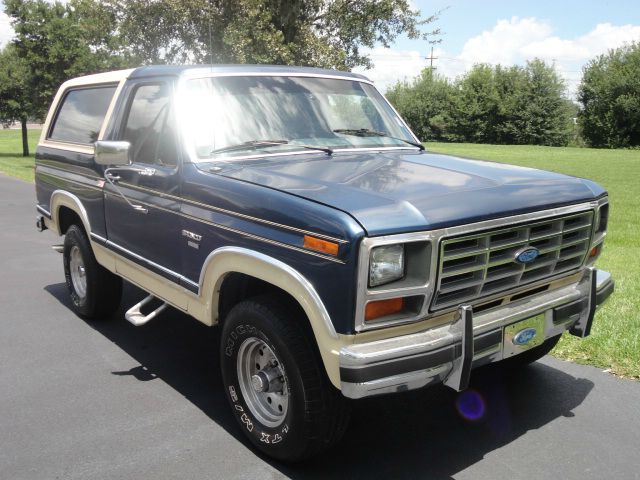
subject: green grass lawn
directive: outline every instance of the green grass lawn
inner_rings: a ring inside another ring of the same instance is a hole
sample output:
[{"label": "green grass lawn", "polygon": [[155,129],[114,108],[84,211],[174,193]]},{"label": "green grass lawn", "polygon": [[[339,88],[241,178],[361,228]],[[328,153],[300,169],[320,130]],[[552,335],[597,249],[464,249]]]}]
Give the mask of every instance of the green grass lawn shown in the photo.
[{"label": "green grass lawn", "polygon": [[[553,352],[556,356],[610,370],[617,375],[640,378],[640,158],[640,150],[601,150],[582,148],[561,148],[549,147],[430,143],[426,145],[430,151],[544,169],[592,179],[598,182],[609,190],[611,207],[609,229],[604,251],[597,265],[613,274],[616,282],[616,291],[606,304],[598,311],[591,336],[581,341],[566,334]],[[0,171],[28,181],[33,181],[33,155],[24,159],[21,155],[22,150],[20,130],[0,130]],[[30,147],[34,153],[40,130],[29,131]]]},{"label": "green grass lawn", "polygon": [[612,273],[616,282],[616,290],[605,305],[597,312],[591,336],[582,340],[565,334],[554,351],[555,356],[581,363],[590,364],[622,376],[640,378],[640,150],[607,150],[527,146],[505,146],[470,144],[427,143],[429,151],[549,170],[591,179],[601,184],[609,191],[610,205],[610,218],[605,248],[596,265]]},{"label": "green grass lawn", "polygon": [[29,146],[31,155],[28,157],[22,157],[22,147],[21,130],[16,130],[0,129],[0,171],[7,174],[24,180],[33,182],[34,178],[34,158],[35,150],[40,134],[40,130],[28,130]]}]

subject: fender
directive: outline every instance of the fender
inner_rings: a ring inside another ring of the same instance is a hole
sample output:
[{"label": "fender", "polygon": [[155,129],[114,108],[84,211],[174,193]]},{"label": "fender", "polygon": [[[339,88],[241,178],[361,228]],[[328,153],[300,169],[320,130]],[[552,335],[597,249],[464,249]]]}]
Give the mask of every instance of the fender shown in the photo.
[{"label": "fender", "polygon": [[[200,274],[198,296],[176,285],[168,285],[165,279],[101,246],[92,241],[93,250],[99,263],[112,271],[117,272],[137,285],[189,314],[206,325],[212,326],[218,323],[218,309],[220,301],[220,290],[223,282],[227,275],[233,273],[242,273],[267,282],[287,292],[298,302],[308,318],[328,376],[334,386],[340,389],[339,362],[339,352],[342,347],[351,343],[350,336],[337,334],[326,309],[316,290],[302,274],[285,263],[256,251],[238,247],[221,247],[210,253],[206,259]],[[85,229],[93,240],[90,223],[85,209],[78,197],[66,191],[56,190],[51,197],[51,213],[54,229],[58,235],[62,235],[58,218],[60,207],[66,206],[79,215]],[[116,264],[120,265],[121,269],[116,268]]]},{"label": "fender", "polygon": [[300,304],[310,323],[329,378],[336,388],[340,388],[339,369],[339,349],[349,342],[346,336],[337,334],[326,308],[314,288],[303,275],[285,263],[256,251],[238,247],[222,247],[213,251],[206,259],[201,272],[199,282],[199,305],[189,305],[189,313],[209,325],[217,324],[220,291],[222,284],[227,275],[231,273],[242,273],[262,280],[280,288],[288,293]]},{"label": "fender", "polygon": [[50,205],[51,221],[55,227],[57,235],[62,235],[59,219],[59,210],[61,206],[66,206],[76,213],[80,218],[87,234],[91,234],[91,228],[88,216],[86,210],[78,197],[67,191],[61,190],[55,190],[52,194],[50,200]]}]

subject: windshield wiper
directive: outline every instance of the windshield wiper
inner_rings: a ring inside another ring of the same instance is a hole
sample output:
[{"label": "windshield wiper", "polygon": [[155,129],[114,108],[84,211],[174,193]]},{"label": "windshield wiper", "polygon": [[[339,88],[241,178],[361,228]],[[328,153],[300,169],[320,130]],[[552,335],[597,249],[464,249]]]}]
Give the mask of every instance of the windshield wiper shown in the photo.
[{"label": "windshield wiper", "polygon": [[393,136],[386,133],[377,131],[371,129],[363,128],[358,129],[334,129],[333,132],[348,135],[363,137],[384,137],[403,142],[416,147],[421,150],[425,150],[425,147],[420,143],[409,140],[402,138]]},{"label": "windshield wiper", "polygon": [[214,154],[218,153],[235,151],[237,150],[252,149],[256,149],[261,147],[282,145],[290,143],[286,140],[252,140],[233,145],[223,147],[211,150],[209,154]]},{"label": "windshield wiper", "polygon": [[302,144],[292,143],[288,140],[253,140],[211,150],[209,154],[213,155],[218,153],[227,152],[250,149],[257,149],[263,147],[285,145],[289,145],[302,148],[314,150],[322,151],[330,155],[334,152],[332,149],[327,147],[315,146]]}]

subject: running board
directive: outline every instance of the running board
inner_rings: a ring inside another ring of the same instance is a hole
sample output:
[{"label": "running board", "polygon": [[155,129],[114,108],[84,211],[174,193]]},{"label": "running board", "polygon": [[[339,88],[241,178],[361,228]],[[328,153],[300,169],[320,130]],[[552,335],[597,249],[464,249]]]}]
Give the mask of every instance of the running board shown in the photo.
[{"label": "running board", "polygon": [[141,309],[155,298],[153,295],[149,295],[149,296],[130,308],[125,314],[125,318],[131,323],[135,326],[141,326],[145,324],[154,318],[160,313],[167,307],[166,303],[161,304],[160,306],[148,314],[145,315]]}]

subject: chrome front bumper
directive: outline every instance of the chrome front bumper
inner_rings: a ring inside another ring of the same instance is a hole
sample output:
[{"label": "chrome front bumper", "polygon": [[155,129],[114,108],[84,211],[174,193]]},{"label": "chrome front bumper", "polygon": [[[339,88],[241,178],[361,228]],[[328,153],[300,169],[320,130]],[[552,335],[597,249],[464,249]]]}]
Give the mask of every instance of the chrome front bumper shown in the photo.
[{"label": "chrome front bumper", "polygon": [[589,335],[596,307],[602,304],[614,290],[614,282],[609,272],[589,268],[582,279],[574,284],[526,298],[496,309],[474,315],[471,306],[459,306],[457,321],[452,324],[427,330],[423,332],[366,343],[349,345],[340,349],[340,373],[342,394],[350,398],[360,398],[387,393],[416,389],[430,384],[442,382],[458,391],[467,388],[471,369],[484,364],[495,362],[528,349],[526,345],[521,347],[504,341],[504,327],[537,316],[544,316],[544,340],[569,330],[571,334],[581,337]]}]

